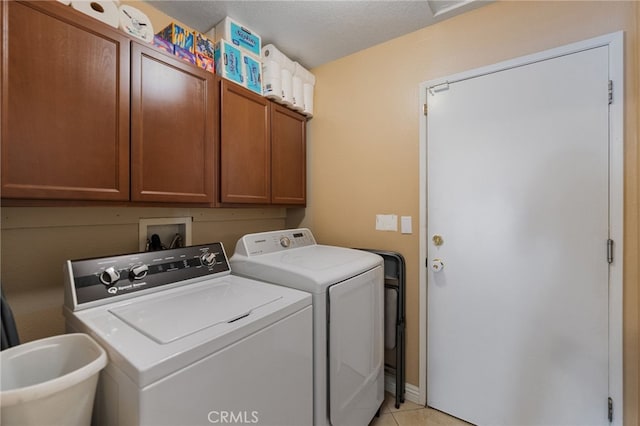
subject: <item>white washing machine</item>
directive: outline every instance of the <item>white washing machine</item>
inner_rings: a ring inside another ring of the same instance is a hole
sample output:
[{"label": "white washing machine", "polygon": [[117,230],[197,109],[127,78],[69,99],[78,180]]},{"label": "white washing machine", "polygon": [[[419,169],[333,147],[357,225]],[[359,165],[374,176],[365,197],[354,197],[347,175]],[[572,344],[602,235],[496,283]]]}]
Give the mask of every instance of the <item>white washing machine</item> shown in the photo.
[{"label": "white washing machine", "polygon": [[103,425],[203,425],[237,423],[265,425],[308,425],[312,423],[313,403],[312,352],[312,317],[311,294],[232,275],[222,243],[215,243],[177,249],[66,262],[65,315],[68,332],[87,332],[108,351],[109,363],[100,375],[93,422]]},{"label": "white washing machine", "polygon": [[375,415],[384,400],[383,295],[384,278],[382,257],[369,252],[317,244],[309,229],[296,229],[246,235],[238,241],[235,252],[230,261],[233,273],[313,293],[313,327],[314,349],[314,425],[352,426],[367,425]]}]

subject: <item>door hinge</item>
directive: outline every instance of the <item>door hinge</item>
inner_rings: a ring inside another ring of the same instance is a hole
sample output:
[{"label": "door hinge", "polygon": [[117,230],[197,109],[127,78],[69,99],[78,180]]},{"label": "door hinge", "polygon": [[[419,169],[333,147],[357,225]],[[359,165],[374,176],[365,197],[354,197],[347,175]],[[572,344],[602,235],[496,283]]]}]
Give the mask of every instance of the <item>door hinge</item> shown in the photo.
[{"label": "door hinge", "polygon": [[426,103],[424,104],[423,105],[423,114],[426,116],[428,113],[428,107]]},{"label": "door hinge", "polygon": [[614,260],[613,253],[613,246],[614,242],[612,239],[608,239],[607,242],[607,261],[609,264],[613,263],[613,258]]},{"label": "door hinge", "polygon": [[613,401],[611,397],[609,397],[608,400],[608,419],[610,423],[613,421]]},{"label": "door hinge", "polygon": [[613,101],[613,82],[614,81],[610,80],[608,82],[608,104],[611,105]]}]

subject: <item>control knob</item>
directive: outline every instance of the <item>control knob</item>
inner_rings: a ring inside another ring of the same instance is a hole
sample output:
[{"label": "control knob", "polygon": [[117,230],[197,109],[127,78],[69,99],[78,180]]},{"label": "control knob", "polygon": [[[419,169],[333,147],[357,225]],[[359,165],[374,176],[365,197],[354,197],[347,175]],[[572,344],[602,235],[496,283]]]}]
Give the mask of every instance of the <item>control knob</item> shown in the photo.
[{"label": "control knob", "polygon": [[120,278],[120,274],[118,270],[117,270],[113,267],[108,267],[100,274],[99,278],[102,283],[107,286],[110,286],[116,283]]},{"label": "control knob", "polygon": [[215,265],[216,261],[216,253],[207,252],[203,254],[200,256],[202,263],[206,266],[211,266]]},{"label": "control knob", "polygon": [[281,246],[287,248],[290,246],[291,242],[289,238],[285,236],[284,236],[280,238],[280,242]]},{"label": "control knob", "polygon": [[140,280],[146,277],[149,271],[149,267],[147,265],[143,264],[139,264],[132,266],[130,270],[129,271],[129,277],[133,280]]}]

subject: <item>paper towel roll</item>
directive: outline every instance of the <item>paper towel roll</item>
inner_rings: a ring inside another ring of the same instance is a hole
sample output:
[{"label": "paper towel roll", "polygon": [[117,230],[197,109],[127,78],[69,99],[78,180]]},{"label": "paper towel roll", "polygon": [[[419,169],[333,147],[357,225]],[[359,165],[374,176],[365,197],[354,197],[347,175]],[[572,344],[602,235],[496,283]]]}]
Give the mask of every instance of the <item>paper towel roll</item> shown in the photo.
[{"label": "paper towel roll", "polygon": [[119,8],[119,28],[130,35],[143,40],[148,43],[152,43],[154,36],[154,32],[152,24],[146,14],[134,7],[127,5],[121,5]]},{"label": "paper towel roll", "polygon": [[314,86],[313,84],[305,83],[303,86],[303,114],[308,115],[306,116],[313,117],[313,104]]},{"label": "paper towel roll", "polygon": [[[309,116],[313,116],[313,93],[315,82],[315,76],[300,64],[296,63],[295,74],[297,76],[302,80],[303,88],[302,87],[303,96],[301,101],[302,107],[302,111],[305,115]],[[294,80],[294,94],[296,91],[296,84]],[[295,94],[297,102],[297,94]]]},{"label": "paper towel roll", "polygon": [[82,0],[80,1],[72,1],[71,6],[75,9],[83,13],[101,21],[116,28],[119,26],[119,13],[118,8],[114,1],[105,1],[101,0],[91,1],[86,1]]},{"label": "paper towel roll", "polygon": [[288,106],[293,106],[293,87],[292,74],[289,69],[281,68],[281,79],[282,93],[282,97],[280,102]]},{"label": "paper towel roll", "polygon": [[281,52],[273,45],[270,44],[263,47],[262,52],[263,61],[273,61],[279,64],[281,71],[281,99],[277,100],[279,102],[288,106],[293,106],[293,74],[295,71],[295,63],[292,61],[285,55]]},{"label": "paper towel roll", "polygon": [[303,97],[304,99],[303,90],[303,81],[300,75],[294,74],[292,78],[292,107],[294,110],[301,111],[303,110]]},{"label": "paper towel roll", "polygon": [[272,43],[263,47],[261,53],[263,61],[274,61],[282,65],[284,61],[285,55],[276,48]]},{"label": "paper towel roll", "polygon": [[283,54],[282,56],[280,66],[281,66],[282,86],[282,102],[288,106],[293,106],[294,102],[293,83],[293,76],[295,69],[295,63]]},{"label": "paper towel roll", "polygon": [[263,80],[264,96],[277,101],[282,101],[282,81],[280,65],[274,61],[263,61]]}]

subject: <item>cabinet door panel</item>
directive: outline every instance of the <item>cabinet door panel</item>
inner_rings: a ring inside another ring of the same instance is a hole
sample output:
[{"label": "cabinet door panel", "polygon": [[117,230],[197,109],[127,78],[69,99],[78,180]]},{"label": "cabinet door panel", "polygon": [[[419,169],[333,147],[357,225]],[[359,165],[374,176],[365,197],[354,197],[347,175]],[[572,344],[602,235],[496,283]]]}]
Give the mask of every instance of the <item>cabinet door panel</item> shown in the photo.
[{"label": "cabinet door panel", "polygon": [[129,40],[114,30],[93,23],[75,11],[69,11],[57,2],[3,2],[2,100],[2,198],[110,200],[128,200],[129,194]]},{"label": "cabinet door panel", "polygon": [[266,204],[270,203],[271,193],[270,177],[271,173],[271,153],[269,135],[269,105],[268,100],[228,81],[221,80],[221,138],[220,142],[221,170],[221,202],[226,203],[245,203]]},{"label": "cabinet door panel", "polygon": [[285,204],[304,205],[306,201],[306,121],[305,117],[278,104],[271,103],[271,139],[272,161],[271,187],[272,193],[271,204]]},{"label": "cabinet door panel", "polygon": [[215,119],[217,115],[216,96],[216,87],[214,75],[176,58],[170,57],[133,42],[132,56],[132,201],[145,201],[209,203],[214,202]]}]

